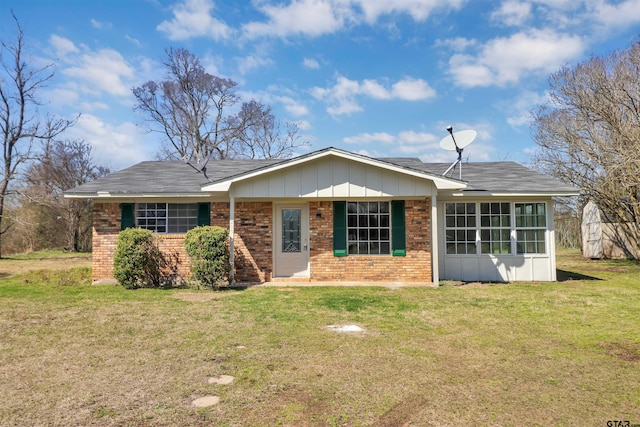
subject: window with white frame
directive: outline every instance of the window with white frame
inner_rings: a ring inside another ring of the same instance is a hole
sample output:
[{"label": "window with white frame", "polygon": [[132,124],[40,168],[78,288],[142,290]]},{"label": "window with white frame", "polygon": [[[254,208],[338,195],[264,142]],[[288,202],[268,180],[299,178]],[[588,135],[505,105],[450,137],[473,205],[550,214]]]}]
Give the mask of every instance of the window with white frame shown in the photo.
[{"label": "window with white frame", "polygon": [[183,233],[197,226],[198,222],[198,207],[197,203],[180,204],[181,203],[138,203],[136,206],[136,226],[142,228],[151,230],[158,233]]},{"label": "window with white frame", "polygon": [[[475,236],[479,236],[479,253],[484,254],[507,255],[514,254],[541,254],[546,253],[546,233],[547,229],[546,202],[525,202],[521,203],[503,202],[481,202],[455,203],[445,203],[445,245],[446,253],[450,255],[474,255],[478,253]],[[515,237],[515,249],[512,244],[512,237]]]},{"label": "window with white frame", "polygon": [[514,207],[515,215],[516,241],[517,239],[516,248],[518,254],[546,253],[546,203],[515,203]]},{"label": "window with white frame", "polygon": [[385,201],[381,202],[347,202],[347,246],[349,255],[389,255],[391,252],[391,233],[390,202]]},{"label": "window with white frame", "polygon": [[446,254],[477,254],[476,239],[476,230],[477,226],[476,215],[476,203],[446,203],[445,214]]},{"label": "window with white frame", "polygon": [[496,203],[480,203],[480,239],[481,253],[486,254],[511,254],[511,214],[510,203]]}]

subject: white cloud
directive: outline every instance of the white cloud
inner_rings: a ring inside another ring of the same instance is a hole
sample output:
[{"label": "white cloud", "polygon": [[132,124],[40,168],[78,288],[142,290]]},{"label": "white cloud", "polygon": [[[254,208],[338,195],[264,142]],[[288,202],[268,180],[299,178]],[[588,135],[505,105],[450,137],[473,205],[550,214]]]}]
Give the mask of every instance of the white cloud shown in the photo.
[{"label": "white cloud", "polygon": [[520,26],[531,16],[531,3],[517,0],[507,0],[502,3],[499,9],[495,10],[491,15],[491,19],[495,22],[511,26]]},{"label": "white cloud", "polygon": [[353,2],[363,11],[366,22],[372,24],[376,22],[381,15],[396,13],[404,13],[408,14],[416,21],[425,21],[434,9],[441,8],[449,8],[458,9],[464,2],[464,0],[354,0]]},{"label": "white cloud", "polygon": [[238,70],[241,74],[245,74],[252,70],[269,66],[274,62],[269,58],[265,57],[255,54],[244,57],[238,60]]},{"label": "white cloud", "polygon": [[446,47],[451,49],[455,51],[463,51],[468,48],[476,45],[477,41],[474,39],[468,39],[461,37],[456,37],[458,38],[446,39],[442,40],[437,38],[435,45],[437,47]]},{"label": "white cloud", "polygon": [[640,3],[636,0],[629,0],[618,2],[611,4],[604,0],[597,0],[593,2],[593,15],[595,20],[605,25],[608,29],[613,30],[631,26],[640,23]]},{"label": "white cloud", "polygon": [[90,21],[92,26],[97,29],[110,28],[111,28],[112,25],[109,23],[102,22],[95,19],[91,19]]},{"label": "white cloud", "polygon": [[352,12],[348,4],[342,1],[322,0],[295,0],[286,5],[278,4],[259,3],[258,9],[267,17],[267,22],[250,22],[242,26],[243,33],[251,39],[261,36],[287,37],[293,35],[318,36],[333,33],[342,28],[347,20],[352,19]]},{"label": "white cloud", "polygon": [[94,159],[97,164],[108,166],[113,169],[120,169],[144,160],[149,160],[153,158],[155,153],[148,140],[148,135],[143,133],[132,122],[125,122],[114,126],[91,114],[83,114],[75,125],[66,132],[71,139],[82,139],[93,147],[93,153]]},{"label": "white cloud", "polygon": [[171,21],[163,21],[155,28],[159,31],[165,33],[170,40],[186,40],[196,37],[207,37],[216,40],[222,40],[230,38],[235,31],[224,22],[211,16],[211,12],[214,8],[214,4],[212,0],[186,0],[173,6],[172,9],[174,17]]},{"label": "white cloud", "polygon": [[357,101],[357,98],[361,97],[385,100],[396,99],[410,101],[426,100],[435,97],[436,93],[425,80],[410,78],[406,78],[395,83],[389,89],[376,80],[367,79],[360,82],[351,80],[343,76],[337,75],[336,82],[332,87],[326,88],[316,87],[312,88],[311,93],[316,99],[325,100],[328,104],[327,111],[334,116],[350,114],[364,110]]},{"label": "white cloud", "polygon": [[479,49],[479,53],[475,56],[467,54],[456,54],[451,57],[449,63],[449,71],[458,85],[467,87],[515,84],[530,73],[550,73],[556,70],[565,63],[580,56],[586,47],[585,43],[579,36],[557,33],[552,30],[532,30],[528,32],[516,33],[507,38],[498,38],[491,40]]},{"label": "white cloud", "polygon": [[69,54],[78,53],[79,50],[72,41],[66,38],[58,36],[54,34],[50,37],[49,42],[53,46],[55,53],[58,58],[64,58]]},{"label": "white cloud", "polygon": [[78,65],[64,69],[63,74],[76,78],[76,83],[85,91],[90,93],[105,92],[113,95],[122,96],[130,95],[131,87],[130,81],[134,78],[134,70],[126,61],[119,52],[112,49],[102,49],[96,52],[90,52],[80,56],[77,61]]},{"label": "white cloud", "polygon": [[513,100],[507,103],[502,106],[506,115],[508,123],[512,126],[523,126],[531,124],[531,118],[532,111],[536,106],[544,104],[549,100],[548,93],[541,94],[537,92],[529,91],[523,91]]},{"label": "white cloud", "polygon": [[434,98],[436,95],[436,91],[428,85],[426,81],[419,79],[407,78],[393,84],[392,88],[392,92],[395,98],[412,101],[422,100]]},{"label": "white cloud", "polygon": [[310,58],[304,58],[303,61],[303,65],[305,68],[314,69],[319,69],[320,67],[320,65],[318,61],[314,59]]},{"label": "white cloud", "polygon": [[350,137],[343,138],[343,142],[350,144],[365,144],[376,143],[391,144],[396,141],[396,137],[388,133],[384,132],[378,132],[376,133],[365,133]]}]

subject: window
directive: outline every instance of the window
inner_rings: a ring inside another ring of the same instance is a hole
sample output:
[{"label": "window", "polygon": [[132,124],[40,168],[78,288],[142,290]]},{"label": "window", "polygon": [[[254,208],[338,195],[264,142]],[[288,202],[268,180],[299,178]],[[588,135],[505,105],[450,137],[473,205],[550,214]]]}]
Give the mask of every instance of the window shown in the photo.
[{"label": "window", "polygon": [[477,254],[476,243],[476,203],[446,203],[445,223],[446,241],[446,254]]},{"label": "window", "polygon": [[546,235],[547,229],[546,202],[528,202],[522,203],[502,202],[456,203],[445,203],[445,243],[446,253],[450,255],[473,255],[478,253],[477,249],[476,236],[479,236],[479,254],[503,255],[520,254],[546,254]]},{"label": "window", "polygon": [[158,233],[184,233],[198,225],[198,203],[184,204],[162,203],[138,203],[136,206],[136,226],[142,228],[151,230]]},{"label": "window", "polygon": [[509,203],[480,203],[480,237],[481,253],[486,254],[511,254],[511,212]]},{"label": "window", "polygon": [[347,246],[349,255],[362,255],[383,254],[387,255],[391,253],[391,227],[390,202],[347,202]]},{"label": "window", "polygon": [[546,203],[515,203],[515,223],[517,243],[517,254],[542,253],[546,252]]}]

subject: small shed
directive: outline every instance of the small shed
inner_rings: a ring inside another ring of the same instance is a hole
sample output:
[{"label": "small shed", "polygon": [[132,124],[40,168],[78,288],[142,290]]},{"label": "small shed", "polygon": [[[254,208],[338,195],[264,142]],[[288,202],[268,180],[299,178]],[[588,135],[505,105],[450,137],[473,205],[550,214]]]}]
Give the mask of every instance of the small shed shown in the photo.
[{"label": "small shed", "polygon": [[593,201],[589,201],[583,209],[581,231],[582,229],[583,255],[586,258],[596,259],[609,258],[627,258],[629,253],[636,253],[636,256],[640,256],[640,248],[637,248],[625,234],[622,229],[619,223],[612,222]]}]

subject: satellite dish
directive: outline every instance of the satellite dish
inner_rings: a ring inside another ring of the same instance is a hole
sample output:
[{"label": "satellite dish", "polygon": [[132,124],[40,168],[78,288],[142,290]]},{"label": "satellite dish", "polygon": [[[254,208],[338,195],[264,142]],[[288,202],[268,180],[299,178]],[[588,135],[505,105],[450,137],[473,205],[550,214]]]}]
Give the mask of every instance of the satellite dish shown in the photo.
[{"label": "satellite dish", "polygon": [[451,135],[444,138],[440,141],[440,148],[450,151],[456,151],[456,148],[463,149],[472,143],[477,136],[477,132],[474,130],[465,130],[454,133],[451,133]]},{"label": "satellite dish", "polygon": [[460,164],[459,176],[462,180],[462,165],[461,167],[463,149],[471,144],[477,136],[477,132],[474,130],[466,130],[453,133],[453,127],[448,125],[447,130],[450,135],[440,140],[440,147],[449,151],[456,151],[458,155],[457,159],[443,174],[444,177],[451,171],[455,169],[456,165]]}]

